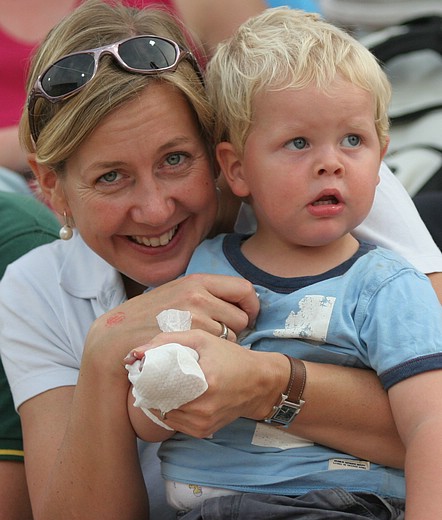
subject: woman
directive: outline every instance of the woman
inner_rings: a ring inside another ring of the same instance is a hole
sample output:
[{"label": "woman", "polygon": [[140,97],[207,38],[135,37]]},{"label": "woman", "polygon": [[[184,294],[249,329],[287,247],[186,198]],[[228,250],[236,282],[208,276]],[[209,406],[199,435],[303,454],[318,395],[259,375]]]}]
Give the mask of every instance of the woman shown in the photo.
[{"label": "woman", "polygon": [[[159,332],[155,315],[167,308],[191,310],[193,330],[187,336],[197,350],[210,387],[201,398],[167,415],[173,426],[194,435],[204,436],[241,415],[262,420],[273,406],[274,395],[287,387],[288,377],[285,361],[271,355],[249,353],[231,341],[218,339],[224,322],[231,340],[254,319],[260,306],[249,282],[235,278],[199,275],[173,280],[183,272],[194,249],[214,224],[216,213],[215,179],[212,173],[211,113],[200,72],[177,25],[163,13],[131,11],[90,0],[53,30],[35,57],[28,82],[29,102],[21,122],[21,133],[33,170],[52,205],[66,220],[62,236],[69,238],[75,221],[74,238],[42,247],[10,266],[0,286],[0,315],[6,324],[1,333],[2,356],[23,426],[29,488],[35,518],[130,519],[147,518],[151,500],[151,518],[169,518],[160,492],[162,485],[155,463],[155,445],[138,445],[127,416],[127,394],[129,386],[123,358],[132,347],[145,343]],[[396,434],[387,401],[376,378],[370,372],[311,364],[307,365],[306,406],[292,432],[361,456],[399,466],[402,462],[402,449]],[[156,49],[170,53],[167,63],[157,61]],[[95,48],[94,53],[64,58],[68,53]],[[97,68],[83,68],[91,55],[96,57]],[[113,44],[128,40],[118,48]]]}]

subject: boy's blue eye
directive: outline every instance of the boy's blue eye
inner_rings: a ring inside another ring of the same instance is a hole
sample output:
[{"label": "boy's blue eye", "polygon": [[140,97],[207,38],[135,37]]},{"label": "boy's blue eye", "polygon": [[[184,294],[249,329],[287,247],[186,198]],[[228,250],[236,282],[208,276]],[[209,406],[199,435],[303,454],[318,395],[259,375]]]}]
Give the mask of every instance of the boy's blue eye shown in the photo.
[{"label": "boy's blue eye", "polygon": [[305,148],[307,144],[307,143],[306,139],[301,137],[297,137],[288,142],[287,145],[288,148],[295,148],[299,150],[301,150]]},{"label": "boy's blue eye", "polygon": [[358,135],[353,134],[346,136],[343,140],[343,144],[347,146],[354,147],[355,147],[359,146],[361,142],[361,138]]}]

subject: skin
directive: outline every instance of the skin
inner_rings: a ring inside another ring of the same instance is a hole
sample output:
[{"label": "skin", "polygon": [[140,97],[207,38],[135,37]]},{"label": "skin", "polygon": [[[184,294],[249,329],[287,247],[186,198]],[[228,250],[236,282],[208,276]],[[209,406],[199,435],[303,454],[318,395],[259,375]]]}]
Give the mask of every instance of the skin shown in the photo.
[{"label": "skin", "polygon": [[10,520],[32,520],[32,512],[26,482],[24,463],[13,461],[2,460],[0,466],[0,518],[4,518]]},{"label": "skin", "polygon": [[429,276],[431,282],[434,289],[438,296],[440,302],[442,305],[442,273],[431,273],[427,276]]},{"label": "skin", "polygon": [[218,158],[224,173],[234,193],[251,201],[258,223],[257,231],[243,246],[243,252],[256,266],[274,275],[285,277],[311,275],[324,272],[349,258],[357,249],[359,243],[348,233],[362,222],[370,211],[379,177],[378,171],[387,147],[381,149],[374,121],[374,103],[371,94],[339,78],[325,92],[313,86],[299,90],[290,89],[260,93],[255,100],[254,121],[242,155],[238,156],[230,143],[221,143],[217,150]]},{"label": "skin", "polygon": [[439,519],[442,506],[442,498],[440,494],[440,463],[442,455],[442,448],[439,441],[442,428],[442,414],[440,408],[440,394],[442,387],[441,370],[430,371],[403,381],[392,387],[389,392],[389,398],[399,432],[406,447],[406,460],[405,464],[407,505],[406,512],[407,520],[422,519]]}]

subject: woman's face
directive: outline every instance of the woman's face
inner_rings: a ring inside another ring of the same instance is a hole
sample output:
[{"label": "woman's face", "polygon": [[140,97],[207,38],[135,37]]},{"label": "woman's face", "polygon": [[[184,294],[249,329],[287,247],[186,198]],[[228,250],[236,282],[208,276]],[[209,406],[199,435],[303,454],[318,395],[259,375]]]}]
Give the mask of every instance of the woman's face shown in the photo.
[{"label": "woman's face", "polygon": [[58,206],[57,210],[72,217],[79,232],[89,247],[127,277],[145,286],[157,286],[182,274],[195,248],[210,230],[216,216],[217,204],[214,180],[209,159],[192,110],[183,96],[169,84],[151,84],[140,96],[107,116],[67,162],[65,176],[57,182],[64,194],[65,208]]}]

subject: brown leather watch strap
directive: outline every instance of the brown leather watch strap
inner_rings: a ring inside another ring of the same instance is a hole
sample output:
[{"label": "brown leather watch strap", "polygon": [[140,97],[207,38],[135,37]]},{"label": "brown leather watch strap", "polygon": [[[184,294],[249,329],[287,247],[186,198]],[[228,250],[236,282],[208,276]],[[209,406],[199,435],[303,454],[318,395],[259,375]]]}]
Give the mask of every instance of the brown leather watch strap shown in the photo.
[{"label": "brown leather watch strap", "polygon": [[306,382],[306,370],[305,365],[302,360],[292,357],[288,355],[284,354],[290,362],[291,366],[291,374],[288,386],[285,395],[287,395],[287,401],[299,404],[302,398]]},{"label": "brown leather watch strap", "polygon": [[302,398],[306,382],[306,368],[304,363],[299,359],[283,354],[289,359],[291,370],[290,377],[286,392],[285,394],[281,394],[279,401],[273,407],[271,413],[263,420],[269,424],[276,424],[287,428],[301,410],[304,403]]}]

